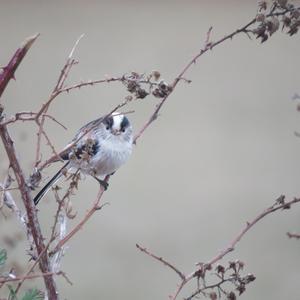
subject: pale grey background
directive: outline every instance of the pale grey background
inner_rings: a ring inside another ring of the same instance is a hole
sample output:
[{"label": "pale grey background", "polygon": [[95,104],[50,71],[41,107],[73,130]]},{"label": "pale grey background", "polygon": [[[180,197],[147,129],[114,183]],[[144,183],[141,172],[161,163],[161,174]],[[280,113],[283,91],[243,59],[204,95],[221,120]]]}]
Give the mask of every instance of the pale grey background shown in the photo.
[{"label": "pale grey background", "polygon": [[[188,273],[192,271],[196,262],[209,260],[233,238],[243,225],[284,193],[288,199],[299,195],[299,159],[300,141],[293,132],[300,129],[300,116],[296,109],[297,103],[291,100],[292,95],[300,90],[299,67],[300,36],[289,37],[277,32],[272,39],[263,45],[242,35],[219,46],[201,58],[186,76],[193,81],[190,85],[180,84],[163,109],[160,117],[140,140],[129,163],[113,176],[109,189],[104,198],[110,205],[95,215],[71,242],[63,263],[63,269],[73,282],[73,286],[68,285],[63,278],[57,278],[62,299],[168,299],[168,295],[175,290],[178,279],[174,273],[136,250],[135,243],[140,243],[166,258]],[[5,65],[18,45],[28,36],[38,32],[42,33],[16,74],[17,82],[11,82],[3,97],[7,114],[23,110],[37,110],[47,98],[57,79],[60,70],[74,42],[80,34],[86,33],[74,55],[81,63],[73,69],[68,83],[101,78],[106,74],[117,76],[131,71],[148,72],[158,69],[167,81],[171,81],[202,45],[208,28],[213,25],[212,39],[216,40],[252,19],[256,12],[256,1],[119,1],[0,1],[0,65]],[[226,261],[238,258],[246,262],[246,272],[253,272],[258,278],[241,299],[299,299],[300,241],[286,239],[286,231],[300,231],[299,208],[294,206],[293,210],[268,217],[247,234],[234,253],[226,257]],[[128,95],[123,87],[116,82],[79,90],[58,98],[49,111],[68,127],[67,132],[51,122],[47,123],[48,133],[59,150],[66,144],[80,126],[106,112]],[[23,166],[30,172],[34,156],[36,133],[30,124],[21,124],[11,128]],[[82,183],[73,203],[80,219],[96,195],[97,185],[94,180],[88,179]],[[129,107],[137,111],[130,117],[136,130],[142,126],[158,99],[148,98]],[[40,204],[40,215],[44,229],[48,232],[54,213],[53,196],[49,195],[48,200]],[[1,215],[1,235],[17,234],[19,228],[12,222],[6,222]],[[22,245],[9,252],[14,261],[25,261]],[[6,157],[1,147],[1,177],[7,165]],[[45,171],[45,180],[55,172],[56,166]],[[189,296],[186,289],[181,296]],[[47,149],[44,158],[50,153]]]}]

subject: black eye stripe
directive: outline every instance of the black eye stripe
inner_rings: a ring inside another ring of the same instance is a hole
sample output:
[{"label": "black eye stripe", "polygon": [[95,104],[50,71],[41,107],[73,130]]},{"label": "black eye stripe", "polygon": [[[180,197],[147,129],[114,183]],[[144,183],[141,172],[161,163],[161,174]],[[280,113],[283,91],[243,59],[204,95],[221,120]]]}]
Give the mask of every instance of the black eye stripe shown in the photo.
[{"label": "black eye stripe", "polygon": [[104,123],[108,128],[112,128],[114,122],[112,117],[110,116],[103,121]]},{"label": "black eye stripe", "polygon": [[124,116],[120,126],[121,126],[121,129],[124,129],[128,127],[129,125],[129,121],[126,116]]}]

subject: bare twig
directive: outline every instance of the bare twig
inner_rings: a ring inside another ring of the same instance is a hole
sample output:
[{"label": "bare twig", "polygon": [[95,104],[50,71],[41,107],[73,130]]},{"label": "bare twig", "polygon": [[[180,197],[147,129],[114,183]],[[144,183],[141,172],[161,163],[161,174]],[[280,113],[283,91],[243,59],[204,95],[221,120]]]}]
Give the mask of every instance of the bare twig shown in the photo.
[{"label": "bare twig", "polygon": [[[8,119],[7,119],[3,122],[0,123],[0,126],[7,125],[13,123],[14,123],[17,121],[34,121],[36,118],[37,113],[33,112],[19,112],[12,116]],[[48,118],[50,119],[59,125],[66,130],[67,128],[60,122],[55,118],[52,116],[48,114],[43,114],[43,116]]]},{"label": "bare twig", "polygon": [[54,275],[61,275],[64,273],[61,271],[59,272],[49,272],[34,274],[22,276],[16,277],[0,278],[0,284],[11,282],[19,281],[23,281],[22,282],[29,279],[33,279],[41,277],[48,278],[46,277],[51,277]]},{"label": "bare twig", "polygon": [[37,112],[35,120],[37,125],[39,129],[37,135],[37,143],[36,154],[35,167],[37,167],[40,161],[40,157],[41,139],[42,135],[44,135],[48,143],[55,155],[57,155],[56,151],[50,140],[45,133],[44,129],[43,129],[45,121],[45,117],[41,114],[46,114],[52,101],[56,98],[59,93],[59,90],[62,89],[66,79],[72,66],[76,63],[74,59],[72,57],[75,50],[79,42],[83,36],[82,34],[75,43],[75,44],[72,49],[64,66],[61,71],[60,75],[56,84],[52,92],[48,101],[43,105],[41,109]]},{"label": "bare twig", "polygon": [[287,232],[287,236],[290,238],[300,239],[300,234],[295,233]]},{"label": "bare twig", "polygon": [[[140,137],[153,121],[155,121],[157,118],[161,109],[165,102],[174,91],[176,86],[181,80],[185,80],[184,76],[191,67],[191,66],[195,64],[201,56],[214,48],[220,44],[228,40],[232,40],[233,37],[241,33],[248,33],[248,28],[253,25],[257,21],[255,16],[250,22],[229,34],[221,38],[215,42],[211,42],[210,39],[212,28],[211,26],[207,32],[206,37],[203,48],[201,49],[199,53],[194,56],[182,70],[179,74],[174,80],[171,86],[169,93],[163,98],[161,100],[158,104],[148,120],[134,137],[134,142],[135,144]],[[284,11],[274,13],[270,13],[266,15],[266,17],[277,16],[281,16],[286,14],[290,10],[282,10]],[[295,8],[298,10],[300,8]]]},{"label": "bare twig", "polygon": [[96,80],[92,80],[84,82],[82,82],[63,88],[58,91],[59,94],[66,92],[70,92],[72,90],[76,89],[80,89],[81,87],[92,86],[96,84],[113,82],[118,81],[116,82],[121,82],[125,79],[122,77],[108,77],[108,78]]},{"label": "bare twig", "polygon": [[179,277],[183,280],[185,279],[185,275],[177,268],[175,266],[168,262],[163,258],[155,255],[145,248],[140,246],[139,244],[136,244],[136,247],[141,251],[145,253],[151,257],[161,262],[165,265],[170,268],[177,273]]},{"label": "bare twig", "polygon": [[50,245],[51,241],[51,239],[35,260],[31,267],[30,267],[26,273],[22,278],[18,284],[16,290],[15,289],[15,294],[17,294],[23,283],[27,278],[33,271],[38,264],[43,255],[46,253]]},{"label": "bare twig", "polygon": [[273,205],[266,209],[251,221],[246,223],[245,227],[240,231],[234,239],[230,242],[228,246],[224,248],[221,252],[210,260],[210,261],[203,265],[201,264],[200,268],[187,275],[175,292],[171,299],[175,300],[182,289],[184,285],[192,279],[198,276],[200,270],[204,274],[207,270],[211,269],[214,264],[222,259],[226,255],[234,250],[237,244],[252,227],[265,217],[277,211],[282,210],[289,209],[293,205],[300,202],[300,198],[296,198],[290,201],[286,202],[284,200],[284,196],[280,196]]},{"label": "bare twig", "polygon": [[[206,270],[211,270],[213,265],[220,260],[229,253],[234,250],[237,244],[251,228],[261,220],[268,215],[273,213],[279,210],[283,210],[288,209],[293,205],[300,202],[300,198],[296,198],[288,202],[284,202],[284,196],[282,196],[276,200],[275,204],[266,209],[251,221],[246,223],[245,228],[242,229],[237,235],[229,244],[228,246],[224,248],[221,252],[205,264],[201,263],[197,264],[200,266],[194,271],[186,276],[178,268],[161,257],[154,254],[145,248],[141,247],[140,245],[136,245],[138,249],[145,253],[149,256],[160,262],[178,274],[181,279],[181,281],[177,288],[175,292],[170,298],[171,300],[175,300],[185,285],[194,278],[198,278],[200,273],[204,278]],[[198,289],[189,299],[194,297],[194,296],[203,291],[203,289]],[[206,286],[205,289],[214,287],[213,285],[211,286]]]},{"label": "bare twig", "polygon": [[3,192],[15,190],[19,190],[19,188],[18,187],[14,188],[2,188],[0,185],[0,192]]},{"label": "bare twig", "polygon": [[[266,216],[270,214],[279,210],[286,209],[288,209],[293,205],[299,202],[300,202],[300,198],[296,198],[288,202],[284,202],[284,197],[285,196],[281,196],[277,199],[275,204],[266,209],[251,221],[246,223],[245,227],[240,232],[229,244],[225,249],[221,251],[218,255],[210,260],[206,265],[208,267],[213,264],[222,259],[225,255],[234,250],[234,249],[236,245],[247,232],[258,222]],[[190,274],[188,277],[191,276]]]},{"label": "bare twig", "polygon": [[[104,188],[101,186],[100,186],[98,194],[93,204],[93,205],[82,220],[82,221],[77,224],[62,240],[61,239],[52,251],[51,251],[50,255],[52,255],[54,254],[67,242],[79,231],[90,218],[95,212],[102,208],[101,204],[100,206],[100,201],[104,192]],[[108,181],[109,177],[110,176],[106,176],[105,181]]]}]

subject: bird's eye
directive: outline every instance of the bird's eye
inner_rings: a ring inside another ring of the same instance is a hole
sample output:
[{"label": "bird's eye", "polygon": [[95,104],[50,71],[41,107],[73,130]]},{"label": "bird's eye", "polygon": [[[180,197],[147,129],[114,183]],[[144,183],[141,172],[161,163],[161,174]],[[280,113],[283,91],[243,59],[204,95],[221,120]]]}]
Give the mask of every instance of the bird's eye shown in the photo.
[{"label": "bird's eye", "polygon": [[109,130],[109,126],[106,126],[106,130]]},{"label": "bird's eye", "polygon": [[125,132],[125,128],[124,127],[121,131],[124,133]]}]

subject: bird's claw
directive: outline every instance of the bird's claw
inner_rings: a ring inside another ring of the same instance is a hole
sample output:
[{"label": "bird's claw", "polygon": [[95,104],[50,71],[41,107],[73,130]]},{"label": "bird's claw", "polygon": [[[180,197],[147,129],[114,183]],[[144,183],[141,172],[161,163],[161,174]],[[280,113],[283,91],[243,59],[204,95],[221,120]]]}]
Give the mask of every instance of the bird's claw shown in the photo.
[{"label": "bird's claw", "polygon": [[99,182],[100,184],[104,189],[106,191],[109,185],[106,181],[102,180]]},{"label": "bird's claw", "polygon": [[108,182],[107,182],[104,180],[102,180],[94,176],[93,176],[104,189],[106,191],[109,185]]}]

